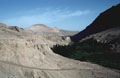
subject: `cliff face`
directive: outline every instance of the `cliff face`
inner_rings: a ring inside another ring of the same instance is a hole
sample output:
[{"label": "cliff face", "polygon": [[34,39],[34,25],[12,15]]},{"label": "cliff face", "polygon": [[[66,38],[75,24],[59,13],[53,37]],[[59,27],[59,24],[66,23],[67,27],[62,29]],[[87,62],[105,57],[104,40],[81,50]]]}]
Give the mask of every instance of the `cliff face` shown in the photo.
[{"label": "cliff face", "polygon": [[[116,71],[106,68],[102,67],[98,65],[85,62],[76,61],[71,59],[66,58],[53,53],[51,49],[49,48],[56,44],[65,45],[69,43],[69,38],[62,38],[58,36],[51,37],[49,36],[40,35],[36,35],[25,32],[20,32],[13,30],[15,28],[3,27],[1,28],[0,29],[0,78],[93,78],[100,77],[107,78],[105,77],[114,78],[118,78],[120,77],[120,73]],[[24,31],[23,29],[22,31]]]},{"label": "cliff face", "polygon": [[94,22],[92,23],[85,29],[79,33],[71,37],[72,40],[75,41],[81,40],[81,39],[86,37],[87,36],[88,36],[92,34],[98,33],[105,30],[116,27],[120,27],[120,20],[119,22],[120,18],[120,4],[119,4],[115,6],[114,6],[111,8],[100,14],[95,20],[96,21],[92,21]]}]

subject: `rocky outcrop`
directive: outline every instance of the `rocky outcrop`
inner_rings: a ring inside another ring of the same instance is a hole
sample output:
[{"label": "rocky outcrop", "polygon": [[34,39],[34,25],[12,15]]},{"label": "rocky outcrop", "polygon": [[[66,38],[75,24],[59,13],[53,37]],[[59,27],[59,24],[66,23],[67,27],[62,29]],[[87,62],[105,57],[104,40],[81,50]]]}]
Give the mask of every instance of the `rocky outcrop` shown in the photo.
[{"label": "rocky outcrop", "polygon": [[20,32],[25,32],[23,28],[20,28],[16,26],[9,26],[8,28],[15,31]]},{"label": "rocky outcrop", "polygon": [[7,27],[7,25],[2,23],[0,23],[0,28],[5,27]]}]

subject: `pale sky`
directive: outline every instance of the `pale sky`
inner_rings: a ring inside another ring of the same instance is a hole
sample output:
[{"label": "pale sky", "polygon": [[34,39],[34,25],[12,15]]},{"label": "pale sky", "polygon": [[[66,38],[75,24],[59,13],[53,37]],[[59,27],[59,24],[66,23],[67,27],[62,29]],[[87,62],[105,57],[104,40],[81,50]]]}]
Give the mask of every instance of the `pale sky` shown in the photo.
[{"label": "pale sky", "polygon": [[0,0],[0,22],[4,23],[8,25],[17,26],[24,28],[28,27],[34,24],[44,24],[53,27],[57,27],[62,29],[71,30],[76,30],[80,31],[82,30],[92,22],[100,13],[109,8],[113,6],[114,5],[118,5],[116,4],[120,3],[120,0]]}]

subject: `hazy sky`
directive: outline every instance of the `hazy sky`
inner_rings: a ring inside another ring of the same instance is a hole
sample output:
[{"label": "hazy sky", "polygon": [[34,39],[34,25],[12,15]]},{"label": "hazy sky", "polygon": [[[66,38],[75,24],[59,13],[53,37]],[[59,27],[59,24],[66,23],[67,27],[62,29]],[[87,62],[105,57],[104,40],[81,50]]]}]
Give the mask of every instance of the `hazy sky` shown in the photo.
[{"label": "hazy sky", "polygon": [[83,29],[93,21],[99,14],[100,13],[116,4],[120,3],[120,0],[0,0],[0,22],[4,23],[8,25],[14,25],[25,28],[26,27],[28,27],[34,24],[44,24],[52,27],[56,27],[69,30],[81,30]]}]

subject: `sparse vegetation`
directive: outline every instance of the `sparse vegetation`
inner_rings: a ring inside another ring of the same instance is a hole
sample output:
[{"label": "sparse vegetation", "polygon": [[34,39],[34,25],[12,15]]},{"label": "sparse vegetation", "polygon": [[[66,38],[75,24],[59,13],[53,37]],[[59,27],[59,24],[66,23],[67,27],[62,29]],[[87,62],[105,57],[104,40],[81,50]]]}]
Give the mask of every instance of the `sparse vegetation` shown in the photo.
[{"label": "sparse vegetation", "polygon": [[120,57],[120,53],[115,53],[111,52],[109,44],[105,43],[99,43],[95,40],[94,39],[90,39],[84,42],[79,42],[71,43],[68,45],[61,46],[59,45],[54,46],[52,49],[54,52],[63,56],[74,59],[82,61],[87,61],[91,62],[104,66],[112,68],[120,69],[120,59],[119,61]]}]

